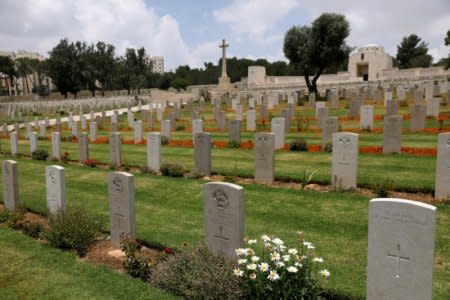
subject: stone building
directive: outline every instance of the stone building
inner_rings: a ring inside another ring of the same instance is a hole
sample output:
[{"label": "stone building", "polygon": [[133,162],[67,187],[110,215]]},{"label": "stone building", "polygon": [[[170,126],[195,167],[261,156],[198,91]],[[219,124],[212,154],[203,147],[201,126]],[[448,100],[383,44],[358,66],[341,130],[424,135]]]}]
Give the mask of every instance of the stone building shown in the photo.
[{"label": "stone building", "polygon": [[348,67],[348,71],[350,74],[350,78],[361,78],[365,81],[369,81],[380,80],[382,77],[382,70],[388,69],[392,68],[393,64],[393,60],[391,56],[384,51],[384,47],[374,44],[370,44],[365,46],[364,46],[357,49],[352,52],[349,57]]},{"label": "stone building", "polygon": [[151,57],[152,67],[152,71],[155,73],[163,74],[164,72],[164,57],[160,56],[153,56],[155,57]]}]

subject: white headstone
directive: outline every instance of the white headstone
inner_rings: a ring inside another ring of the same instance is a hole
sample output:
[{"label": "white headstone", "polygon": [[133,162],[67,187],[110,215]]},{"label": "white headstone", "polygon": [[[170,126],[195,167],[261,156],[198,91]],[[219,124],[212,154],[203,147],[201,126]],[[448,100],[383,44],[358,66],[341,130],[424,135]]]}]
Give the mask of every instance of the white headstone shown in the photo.
[{"label": "white headstone", "polygon": [[55,165],[52,166],[46,166],[45,170],[46,178],[47,207],[50,213],[53,214],[57,213],[59,210],[66,211],[66,190],[64,169],[63,167]]},{"label": "white headstone", "polygon": [[332,139],[332,183],[335,189],[352,189],[356,188],[357,182],[357,175],[358,171],[359,135],[354,133],[344,132],[334,133]]},{"label": "white headstone", "polygon": [[428,204],[402,199],[372,199],[369,206],[368,253],[367,276],[367,290],[366,299],[371,300],[388,299],[431,300],[433,287],[434,249],[435,240],[436,208]]}]

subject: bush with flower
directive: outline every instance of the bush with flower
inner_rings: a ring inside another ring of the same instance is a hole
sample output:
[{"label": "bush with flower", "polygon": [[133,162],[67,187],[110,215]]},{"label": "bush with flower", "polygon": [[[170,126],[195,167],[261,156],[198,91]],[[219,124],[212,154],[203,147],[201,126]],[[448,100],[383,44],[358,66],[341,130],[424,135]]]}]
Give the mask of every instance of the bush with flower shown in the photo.
[{"label": "bush with flower", "polygon": [[[237,264],[233,270],[234,275],[241,280],[244,297],[250,299],[316,299],[320,297],[323,292],[321,285],[321,281],[326,281],[330,275],[329,271],[320,267],[324,260],[320,257],[315,256],[313,244],[304,240],[302,232],[297,232],[298,247],[294,248],[287,247],[281,239],[263,234],[259,243],[254,239],[247,240],[248,248],[240,248],[235,250],[238,258]],[[261,244],[262,251],[259,257],[253,248],[256,244]]]}]

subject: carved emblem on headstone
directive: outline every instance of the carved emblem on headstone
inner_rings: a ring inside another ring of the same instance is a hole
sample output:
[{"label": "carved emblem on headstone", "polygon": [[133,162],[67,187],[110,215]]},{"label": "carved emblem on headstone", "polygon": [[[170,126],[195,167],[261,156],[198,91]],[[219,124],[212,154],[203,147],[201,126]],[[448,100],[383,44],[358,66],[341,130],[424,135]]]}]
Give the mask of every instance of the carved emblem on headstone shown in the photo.
[{"label": "carved emblem on headstone", "polygon": [[215,191],[213,195],[213,198],[216,204],[217,208],[222,209],[224,209],[228,207],[229,203],[228,197],[227,196],[223,190],[218,189],[218,190]]},{"label": "carved emblem on headstone", "polygon": [[121,178],[117,177],[113,179],[112,184],[113,191],[119,193],[123,191],[123,183]]}]

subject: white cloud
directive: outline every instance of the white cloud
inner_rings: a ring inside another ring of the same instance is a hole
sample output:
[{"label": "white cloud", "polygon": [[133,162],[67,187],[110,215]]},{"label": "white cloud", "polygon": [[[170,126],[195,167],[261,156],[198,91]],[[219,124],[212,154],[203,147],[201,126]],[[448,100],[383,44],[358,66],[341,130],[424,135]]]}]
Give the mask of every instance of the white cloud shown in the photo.
[{"label": "white cloud", "polygon": [[298,3],[294,0],[234,0],[231,5],[217,10],[213,10],[213,15],[218,22],[228,24],[231,28],[234,34],[263,35],[278,21],[285,16],[290,13],[292,9],[296,7]]},{"label": "white cloud", "polygon": [[173,68],[182,64],[199,65],[201,58],[192,55],[189,48],[181,36],[178,21],[169,15],[158,16],[155,11],[141,0],[101,0],[93,1],[85,0],[71,1],[67,0],[53,1],[35,1],[31,0],[21,1],[8,0],[0,3],[0,18],[5,25],[0,30],[0,50],[10,50],[25,49],[31,51],[38,51],[45,54],[54,47],[61,38],[67,37],[71,40],[81,40],[89,42],[94,42],[101,40],[115,45],[117,54],[122,55],[126,47],[145,47],[149,55],[164,56],[167,68]]},{"label": "white cloud", "polygon": [[[307,12],[314,19],[324,12],[333,12],[340,13],[345,15],[350,24],[351,31],[348,42],[351,46],[358,46],[370,43],[374,43],[382,45],[388,50],[391,55],[396,56],[396,47],[400,42],[403,37],[415,33],[419,35],[425,41],[429,43],[430,52],[437,61],[444,54],[442,47],[445,34],[450,27],[450,0],[444,0],[400,0],[390,1],[386,0],[380,1],[340,0],[323,0],[319,1],[313,0],[305,0],[301,2],[301,9]],[[442,49],[437,52],[436,49]]]}]

